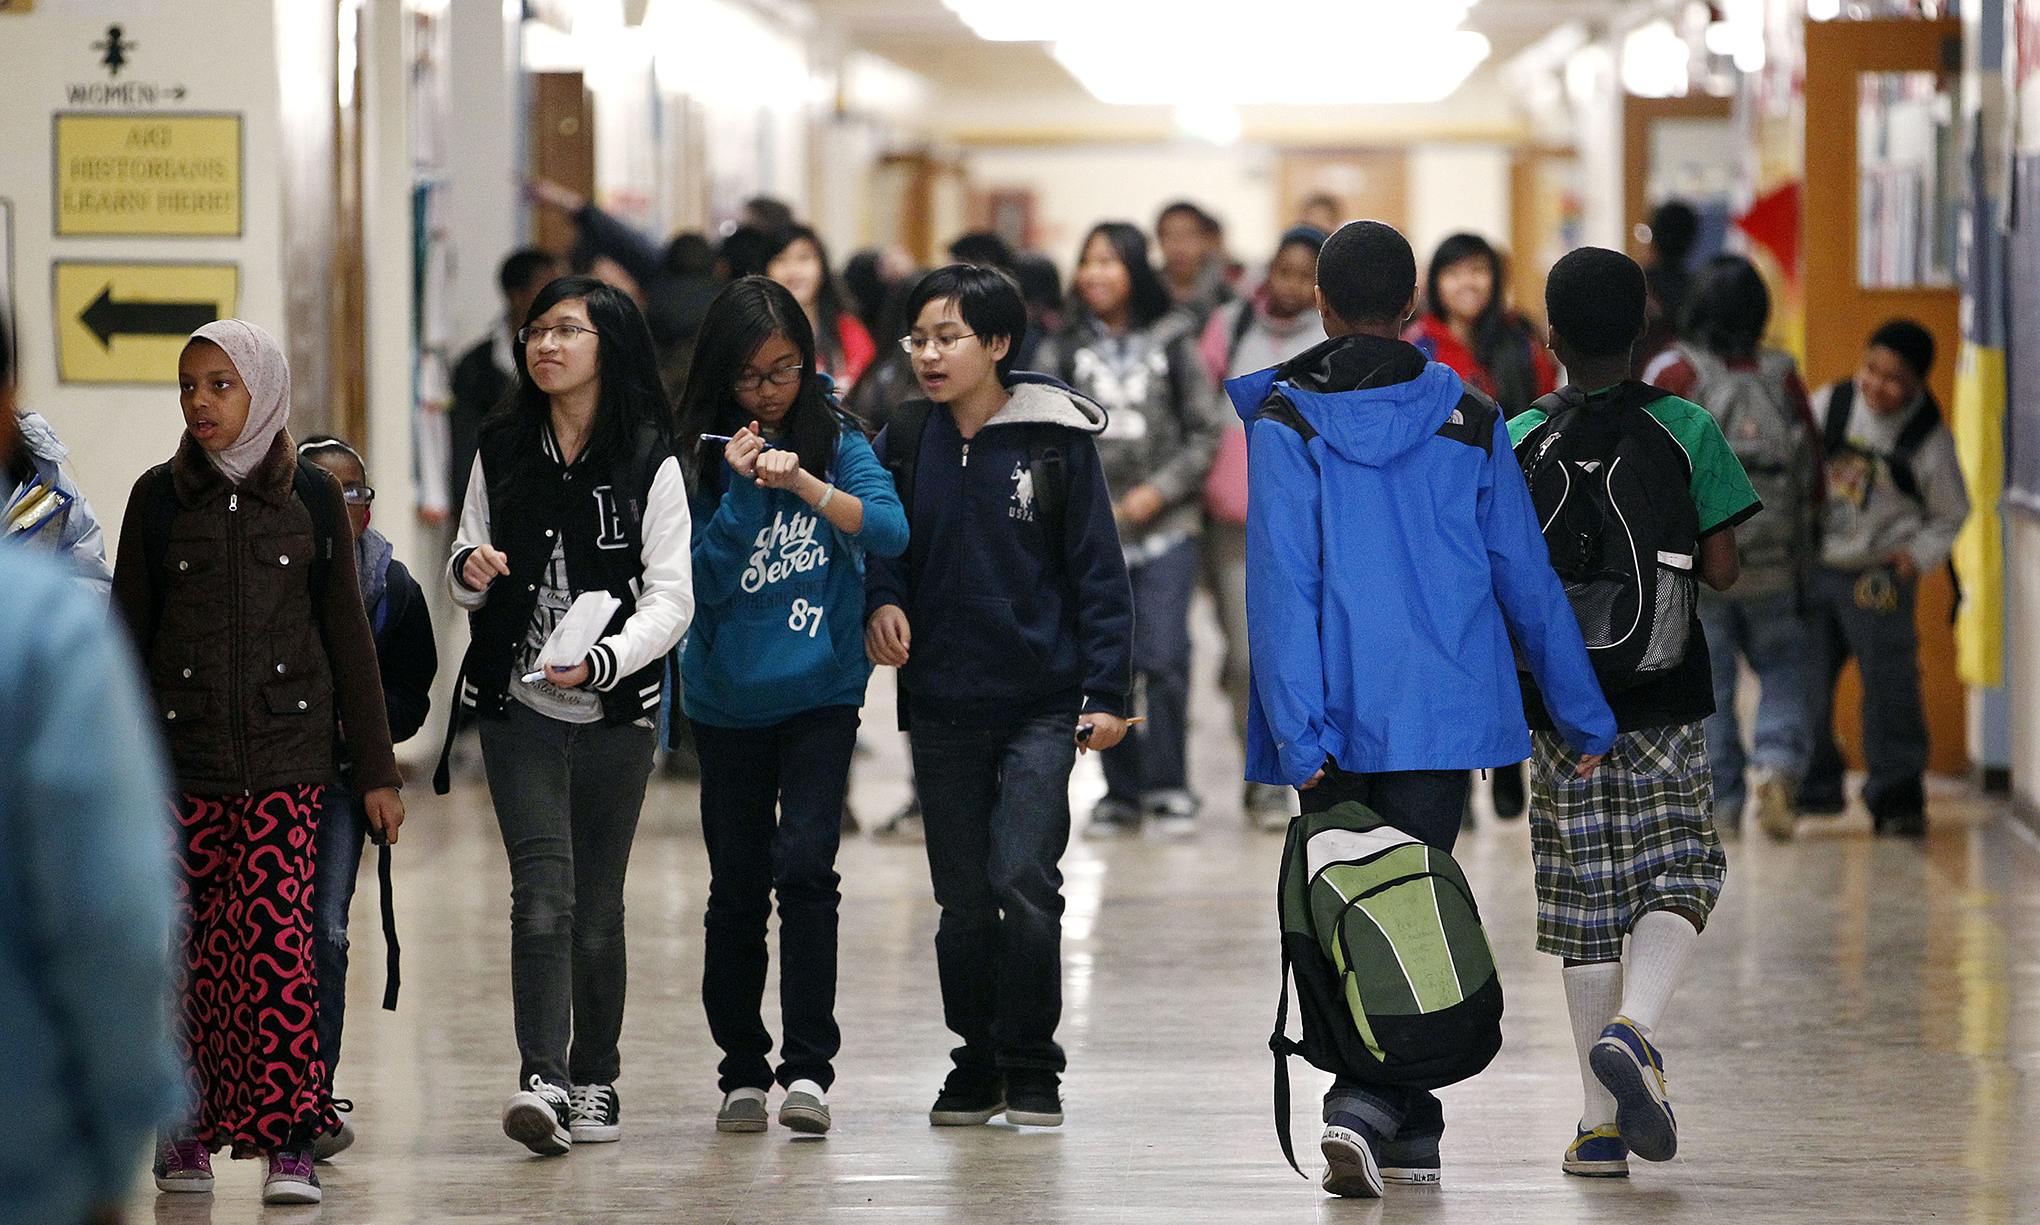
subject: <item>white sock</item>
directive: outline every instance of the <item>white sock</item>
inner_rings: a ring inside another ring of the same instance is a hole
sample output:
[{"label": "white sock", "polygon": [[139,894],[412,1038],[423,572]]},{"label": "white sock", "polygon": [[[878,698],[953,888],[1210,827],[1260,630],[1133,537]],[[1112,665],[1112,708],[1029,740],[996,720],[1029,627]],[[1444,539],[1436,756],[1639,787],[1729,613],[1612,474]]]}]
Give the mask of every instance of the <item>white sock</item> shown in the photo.
[{"label": "white sock", "polygon": [[1621,1014],[1637,1025],[1647,1037],[1655,1028],[1683,977],[1697,940],[1698,931],[1688,919],[1668,911],[1653,910],[1638,918],[1631,930]]},{"label": "white sock", "polygon": [[1615,1122],[1616,1102],[1592,1072],[1589,1062],[1589,1053],[1605,1027],[1616,1015],[1622,1000],[1623,967],[1619,961],[1564,967],[1563,979],[1584,1092],[1584,1105],[1580,1125],[1588,1130]]}]

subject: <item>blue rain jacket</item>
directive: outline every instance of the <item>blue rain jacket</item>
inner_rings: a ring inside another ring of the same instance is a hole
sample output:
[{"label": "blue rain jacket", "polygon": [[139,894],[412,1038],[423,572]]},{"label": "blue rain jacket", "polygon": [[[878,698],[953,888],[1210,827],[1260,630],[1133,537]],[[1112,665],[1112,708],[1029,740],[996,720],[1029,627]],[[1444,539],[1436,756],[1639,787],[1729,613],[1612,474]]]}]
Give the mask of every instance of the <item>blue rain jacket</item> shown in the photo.
[{"label": "blue rain jacket", "polygon": [[1267,784],[1300,785],[1331,759],[1352,772],[1482,768],[1512,764],[1530,755],[1511,634],[1547,698],[1562,734],[1580,752],[1605,753],[1617,732],[1540,530],[1505,424],[1490,400],[1466,390],[1456,373],[1399,341],[1351,335],[1330,340],[1283,365],[1231,380],[1226,387],[1249,435],[1248,606],[1252,680],[1246,777]]}]

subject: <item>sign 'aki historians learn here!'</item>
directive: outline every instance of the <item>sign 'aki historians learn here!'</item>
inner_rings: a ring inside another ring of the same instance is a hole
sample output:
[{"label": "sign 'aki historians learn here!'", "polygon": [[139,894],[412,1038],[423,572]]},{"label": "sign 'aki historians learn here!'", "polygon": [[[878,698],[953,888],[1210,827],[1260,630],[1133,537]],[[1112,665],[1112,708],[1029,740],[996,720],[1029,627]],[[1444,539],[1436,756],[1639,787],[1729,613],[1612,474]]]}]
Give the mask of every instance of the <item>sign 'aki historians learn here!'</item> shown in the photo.
[{"label": "sign 'aki historians learn here!'", "polygon": [[239,236],[243,225],[241,116],[232,114],[59,113],[54,116],[53,217],[56,236]]}]

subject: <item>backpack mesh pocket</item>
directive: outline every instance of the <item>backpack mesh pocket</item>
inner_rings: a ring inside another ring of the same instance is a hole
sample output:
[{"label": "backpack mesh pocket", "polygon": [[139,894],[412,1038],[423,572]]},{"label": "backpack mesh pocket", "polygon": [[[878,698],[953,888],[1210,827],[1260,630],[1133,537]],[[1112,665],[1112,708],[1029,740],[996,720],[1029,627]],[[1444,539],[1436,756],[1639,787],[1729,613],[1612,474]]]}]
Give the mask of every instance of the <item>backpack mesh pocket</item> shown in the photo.
[{"label": "backpack mesh pocket", "polygon": [[1686,652],[1697,593],[1696,581],[1690,573],[1660,564],[1657,570],[1654,617],[1652,623],[1650,639],[1637,671],[1647,673],[1666,670],[1682,662]]},{"label": "backpack mesh pocket", "polygon": [[1633,623],[1633,616],[1625,619],[1629,624],[1616,625],[1618,615],[1633,610],[1635,603],[1630,584],[1624,579],[1596,578],[1564,584],[1566,595],[1577,619],[1585,645],[1590,650],[1603,649],[1621,640]]}]

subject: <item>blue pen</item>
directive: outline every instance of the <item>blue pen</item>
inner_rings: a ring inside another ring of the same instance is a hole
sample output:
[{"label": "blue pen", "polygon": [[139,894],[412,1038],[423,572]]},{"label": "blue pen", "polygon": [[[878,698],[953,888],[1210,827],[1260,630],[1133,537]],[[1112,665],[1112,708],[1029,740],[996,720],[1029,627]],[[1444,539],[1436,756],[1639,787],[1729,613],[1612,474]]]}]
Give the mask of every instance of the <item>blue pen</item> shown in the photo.
[{"label": "blue pen", "polygon": [[[704,433],[699,436],[699,442],[715,442],[727,444],[735,440],[732,436]],[[766,440],[763,444],[766,449],[773,449],[774,444]]]}]

